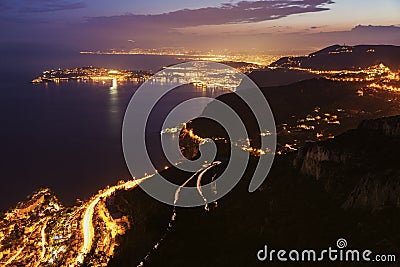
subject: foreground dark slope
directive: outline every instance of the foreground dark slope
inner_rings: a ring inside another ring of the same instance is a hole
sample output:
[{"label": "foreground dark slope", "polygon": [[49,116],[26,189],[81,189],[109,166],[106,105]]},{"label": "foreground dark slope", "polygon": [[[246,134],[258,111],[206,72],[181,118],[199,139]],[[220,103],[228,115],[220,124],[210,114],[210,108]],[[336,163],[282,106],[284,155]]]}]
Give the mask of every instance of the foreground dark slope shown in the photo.
[{"label": "foreground dark slope", "polygon": [[327,192],[331,192],[342,204],[343,208],[364,208],[378,210],[387,207],[393,207],[400,208],[400,170],[398,166],[398,152],[400,148],[400,116],[363,121],[357,129],[351,130],[333,140],[321,143],[308,145],[299,152],[294,162],[298,170],[303,174],[314,177],[322,184]]},{"label": "foreground dark slope", "polygon": [[[400,234],[397,228],[400,222],[399,207],[400,179],[396,154],[400,148],[400,116],[392,118],[363,122],[359,127],[331,140],[310,145],[298,154],[289,154],[277,158],[267,179],[260,190],[250,194],[246,191],[257,160],[252,158],[245,174],[238,186],[229,194],[218,202],[218,207],[206,212],[203,208],[189,209],[178,209],[177,221],[160,246],[150,257],[146,266],[191,266],[263,266],[256,259],[256,252],[266,243],[272,248],[323,248],[334,246],[337,238],[346,238],[351,248],[368,248],[377,253],[397,253],[400,246]],[[171,208],[152,200],[139,191],[121,193],[117,198],[133,211],[133,228],[123,240],[122,245],[114,261],[109,266],[130,266],[145,254],[144,246],[148,248],[160,237],[167,226]],[[167,177],[182,177],[182,173],[175,170],[168,170]],[[327,263],[328,266],[359,266],[354,264]],[[268,266],[294,266],[290,264],[268,263]],[[310,266],[309,262],[298,266]]]}]

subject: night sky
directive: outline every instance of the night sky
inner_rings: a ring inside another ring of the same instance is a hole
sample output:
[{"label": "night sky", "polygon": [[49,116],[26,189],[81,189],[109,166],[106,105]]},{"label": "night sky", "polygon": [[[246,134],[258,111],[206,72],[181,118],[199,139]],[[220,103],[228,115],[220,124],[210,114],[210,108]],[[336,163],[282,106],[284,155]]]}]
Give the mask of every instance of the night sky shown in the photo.
[{"label": "night sky", "polygon": [[[78,50],[117,49],[175,47],[203,49],[227,49],[246,50],[250,48],[258,50],[289,50],[298,49],[312,50],[336,43],[355,44],[359,43],[400,44],[400,2],[396,0],[375,1],[371,0],[302,0],[246,1],[239,2],[226,0],[222,1],[211,0],[195,1],[175,0],[169,1],[157,0],[141,1],[117,0],[113,1],[105,0],[0,0],[0,26],[1,32],[0,45],[22,43],[33,45],[43,44],[50,45],[58,45]],[[353,28],[358,25],[365,27]]]}]

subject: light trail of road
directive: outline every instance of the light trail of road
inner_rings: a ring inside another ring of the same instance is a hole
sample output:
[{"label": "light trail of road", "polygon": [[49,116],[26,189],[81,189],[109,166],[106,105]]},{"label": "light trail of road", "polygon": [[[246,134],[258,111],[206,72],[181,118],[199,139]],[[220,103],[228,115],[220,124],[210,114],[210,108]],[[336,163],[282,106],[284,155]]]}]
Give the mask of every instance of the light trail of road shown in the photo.
[{"label": "light trail of road", "polygon": [[205,204],[205,210],[208,211],[209,211],[207,200],[204,195],[201,186],[201,182],[204,175],[204,174],[212,168],[222,163],[220,161],[216,161],[214,162],[200,173],[198,176],[197,182],[196,185],[198,191],[200,195],[203,199]]},{"label": "light trail of road", "polygon": [[45,259],[46,253],[45,255],[46,249],[46,236],[45,231],[47,227],[47,224],[48,220],[47,220],[41,231],[41,244],[42,250],[40,260],[38,260],[35,266],[35,267],[39,267],[42,263],[46,261],[46,257]]},{"label": "light trail of road", "polygon": [[[173,223],[176,219],[177,215],[176,209],[176,205],[179,200],[179,196],[182,189],[184,187],[194,178],[201,175],[200,179],[197,180],[197,185],[198,191],[200,187],[201,196],[205,199],[202,193],[200,186],[202,177],[204,174],[206,172],[217,165],[221,164],[220,160],[207,165],[206,169],[201,169],[197,171],[191,176],[177,189],[175,193],[174,202],[173,215],[172,215],[168,226],[165,233],[164,234],[160,240],[153,248],[153,250],[156,250],[165,238],[168,232],[172,229],[173,225]],[[148,253],[145,258],[145,261],[150,255],[150,253]],[[142,262],[139,266],[143,266]],[[200,180],[200,185],[199,183]]]},{"label": "light trail of road", "polygon": [[90,251],[94,234],[93,222],[92,221],[95,206],[97,205],[101,198],[97,197],[90,203],[86,210],[84,214],[82,226],[83,228],[82,232],[84,237],[84,243],[80,253],[77,258],[77,262],[78,264],[82,264],[86,254]]},{"label": "light trail of road", "polygon": [[25,247],[23,247],[19,249],[15,255],[11,257],[8,261],[4,263],[4,266],[6,266],[10,264],[21,254]]},{"label": "light trail of road", "polygon": [[42,262],[45,256],[46,248],[45,243],[46,245],[46,237],[45,232],[47,225],[47,221],[41,231],[42,248],[41,258]]},{"label": "light trail of road", "polygon": [[196,172],[190,177],[177,189],[175,193],[174,204],[174,211],[176,206],[176,205],[179,199],[179,195],[183,187],[185,187],[198,173],[202,171],[203,170],[199,170]]},{"label": "light trail of road", "polygon": [[217,195],[218,193],[216,184],[215,179],[215,178],[217,174],[214,174],[212,178],[212,189],[214,194]]},{"label": "light trail of road", "polygon": [[[1,263],[5,266],[9,265],[10,264],[17,259],[22,252],[23,252],[26,247],[25,243],[25,239],[22,243],[24,244],[16,253],[4,263]],[[31,238],[33,234],[39,226],[40,222],[36,222],[32,227],[34,229],[31,234],[27,237],[26,236],[26,240],[32,239]]]},{"label": "light trail of road", "polygon": [[[75,267],[80,266],[89,258],[96,265],[108,262],[113,253],[109,251],[103,258],[96,258],[97,254],[93,249],[105,237],[113,231],[119,231],[117,227],[118,222],[110,226],[104,218],[100,217],[100,204],[104,205],[106,199],[114,195],[115,191],[121,191],[133,189],[145,180],[150,178],[155,175],[151,175],[143,178],[126,182],[104,189],[94,196],[88,201],[73,209],[72,211],[60,210],[57,199],[50,199],[49,203],[41,202],[42,207],[38,206],[38,210],[45,209],[49,209],[53,214],[47,215],[41,212],[32,214],[20,213],[18,209],[7,214],[6,218],[10,217],[13,221],[13,224],[1,226],[2,240],[12,240],[12,237],[4,235],[19,225],[26,230],[29,229],[30,234],[23,239],[15,243],[11,253],[0,264],[0,266],[13,266],[17,263],[22,263],[26,266],[39,267],[45,264],[61,264],[63,266]],[[179,202],[182,189],[195,179],[199,178],[198,184],[201,184],[203,175],[213,167],[220,163],[217,162],[205,165],[190,177],[175,191],[173,213],[170,219],[167,229],[162,237],[144,259],[145,262],[149,255],[158,248],[174,225],[177,215],[176,207]],[[36,199],[46,194],[50,196],[52,195],[46,191],[44,192],[40,191],[31,199]],[[107,243],[106,248],[110,245],[114,246],[116,241],[111,237],[113,243]],[[66,254],[63,252],[73,249],[74,254]],[[31,219],[35,221],[33,224],[25,223]],[[59,220],[53,216],[60,216]],[[32,239],[36,239],[34,244]],[[60,233],[63,233],[60,239]],[[92,251],[95,255],[92,257]],[[74,228],[78,225],[78,229]],[[75,244],[79,244],[77,248]]]},{"label": "light trail of road", "polygon": [[176,191],[174,197],[174,204],[173,213],[167,228],[165,232],[158,242],[154,245],[151,251],[146,254],[146,255],[137,267],[143,267],[145,262],[147,261],[153,252],[157,250],[160,245],[166,237],[168,233],[172,228],[173,227],[173,223],[176,219],[177,215],[176,209],[176,205],[179,200],[179,195],[183,187],[184,187],[197,175],[202,171],[205,169],[201,169],[197,171],[184,182]]},{"label": "light trail of road", "polygon": [[129,181],[123,184],[114,186],[109,188],[93,197],[89,203],[84,213],[82,221],[82,234],[84,238],[84,242],[79,254],[76,259],[76,263],[80,265],[84,262],[85,257],[90,251],[92,247],[93,240],[94,234],[93,220],[93,216],[95,208],[99,201],[110,196],[115,192],[121,190],[128,190],[133,188],[137,186],[142,182],[155,175],[151,175],[143,178]]}]

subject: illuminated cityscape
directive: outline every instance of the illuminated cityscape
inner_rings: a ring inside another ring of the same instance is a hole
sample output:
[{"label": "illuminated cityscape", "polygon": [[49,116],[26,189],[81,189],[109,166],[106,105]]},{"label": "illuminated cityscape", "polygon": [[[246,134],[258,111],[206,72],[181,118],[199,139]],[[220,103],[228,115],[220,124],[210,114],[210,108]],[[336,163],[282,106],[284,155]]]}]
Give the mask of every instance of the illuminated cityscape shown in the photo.
[{"label": "illuminated cityscape", "polygon": [[[212,90],[216,89],[221,90],[235,91],[243,77],[233,70],[227,73],[226,70],[217,66],[213,69],[207,68],[202,62],[198,62],[192,68],[170,67],[167,72],[163,70],[154,78],[151,72],[139,70],[135,71],[110,69],[93,67],[88,67],[69,69],[45,70],[42,75],[32,80],[31,83],[47,83],[52,82],[56,83],[73,81],[80,82],[88,82],[101,83],[112,82],[112,88],[117,87],[118,83],[130,82],[137,83],[141,83],[147,80],[151,83],[162,84],[172,84],[176,83],[191,84],[200,89],[207,90]],[[234,64],[235,69],[244,72],[249,72],[261,66],[248,63],[236,63],[230,62],[229,64]]]},{"label": "illuminated cityscape", "polygon": [[169,67],[167,71],[163,70],[159,72],[156,78],[152,77],[147,82],[158,84],[191,84],[199,88],[208,89],[217,89],[222,90],[235,91],[242,80],[243,76],[234,69],[223,68],[219,65],[211,66],[202,62],[197,62],[190,66],[185,67],[177,66]]},{"label": "illuminated cityscape", "polygon": [[130,228],[130,220],[118,212],[110,213],[113,196],[119,190],[130,190],[146,179],[151,178],[149,176],[141,179],[126,182],[122,181],[117,185],[102,190],[88,201],[73,207],[64,207],[50,190],[43,189],[33,194],[28,201],[19,203],[17,207],[6,212],[0,223],[0,262],[2,266],[79,266],[84,263],[90,263],[96,266],[106,266],[117,245],[116,236],[124,234],[126,230]]},{"label": "illuminated cityscape", "polygon": [[175,48],[147,49],[136,48],[128,51],[121,50],[99,51],[81,51],[80,53],[84,55],[146,55],[169,56],[173,56],[179,59],[187,61],[203,61],[226,62],[245,62],[253,64],[253,65],[266,66],[273,62],[281,57],[281,55],[271,55],[271,53],[264,53],[260,52],[256,53],[252,53],[234,52],[226,50],[222,51],[208,51],[208,52]]},{"label": "illuminated cityscape", "polygon": [[[2,266],[88,266],[106,266],[110,260],[119,244],[118,237],[124,235],[127,230],[131,228],[133,218],[123,214],[114,206],[115,195],[120,191],[132,190],[141,183],[152,178],[154,174],[141,178],[128,181],[120,181],[116,186],[108,186],[90,199],[84,202],[79,200],[76,206],[70,207],[64,207],[53,193],[48,189],[42,189],[36,192],[25,202],[21,202],[14,208],[6,212],[0,222],[0,262]],[[202,195],[200,188],[204,174],[222,162],[217,161],[206,164],[179,187],[175,195],[174,204],[178,202],[181,189],[191,180],[197,178],[198,193]],[[174,208],[169,226],[170,228],[177,215]],[[157,249],[159,242],[152,248]],[[142,262],[137,266],[144,266]],[[206,204],[205,209],[209,210]],[[147,255],[143,260],[147,260]],[[164,169],[168,169],[167,165]]]},{"label": "illuminated cityscape", "polygon": [[[369,83],[368,87],[379,89],[395,91],[399,91],[400,71],[396,72],[388,67],[381,63],[376,65],[369,67],[365,69],[353,70],[331,70],[327,71],[321,70],[315,70],[307,68],[295,67],[288,67],[288,69],[301,71],[305,71],[311,73],[320,75],[324,78],[335,81],[350,82],[367,82]],[[279,67],[269,67],[272,69],[279,69]]]},{"label": "illuminated cityscape", "polygon": [[119,70],[103,68],[89,67],[83,67],[81,68],[66,69],[48,70],[44,71],[41,76],[36,78],[31,81],[33,83],[41,83],[54,82],[56,83],[72,81],[83,82],[91,81],[94,82],[105,82],[109,81],[126,82],[142,82],[148,78],[153,74],[145,71],[137,71]]}]

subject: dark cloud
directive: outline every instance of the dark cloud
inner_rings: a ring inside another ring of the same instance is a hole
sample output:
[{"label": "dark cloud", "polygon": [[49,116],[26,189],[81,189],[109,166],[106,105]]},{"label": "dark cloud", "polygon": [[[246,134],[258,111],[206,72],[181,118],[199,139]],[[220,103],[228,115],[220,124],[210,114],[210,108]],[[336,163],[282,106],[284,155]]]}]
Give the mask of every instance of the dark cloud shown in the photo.
[{"label": "dark cloud", "polygon": [[276,41],[281,43],[282,48],[288,49],[295,44],[301,44],[301,46],[310,50],[314,50],[334,44],[347,44],[351,45],[364,44],[385,44],[400,45],[400,27],[394,26],[383,26],[359,25],[347,31],[341,31],[321,32],[305,34],[297,33],[293,33],[280,36],[275,34],[273,38]]},{"label": "dark cloud", "polygon": [[83,1],[73,0],[0,0],[0,13],[6,14],[10,17],[18,17],[18,13],[42,13],[59,11],[66,10],[71,10],[85,8],[86,6]]},{"label": "dark cloud", "polygon": [[385,43],[385,40],[391,40],[391,42],[400,43],[400,27],[392,25],[390,26],[382,26],[378,25],[374,26],[370,25],[358,25],[348,31],[343,31],[321,32],[316,34],[312,34],[309,36],[318,36],[318,38],[334,38],[339,41],[342,37],[344,41],[349,40],[354,41],[358,40],[371,43],[376,43],[381,42]]},{"label": "dark cloud", "polygon": [[[367,33],[375,32],[382,33],[384,32],[388,32],[400,34],[400,27],[394,25],[386,26],[365,25],[359,25],[350,30],[353,32],[369,32]],[[400,39],[400,36],[399,37]]]},{"label": "dark cloud", "polygon": [[77,2],[75,1],[73,2],[61,0],[30,0],[28,1],[24,1],[24,4],[20,9],[21,12],[30,12],[37,13],[52,12],[66,10],[70,10],[84,8],[87,6],[81,1]]},{"label": "dark cloud", "polygon": [[138,27],[144,27],[148,28],[155,27],[183,27],[205,25],[216,25],[236,23],[240,23],[257,22],[276,19],[295,14],[324,11],[330,9],[325,5],[333,3],[331,0],[266,0],[262,1],[243,1],[236,3],[227,3],[217,7],[210,7],[195,9],[185,9],[167,13],[152,15],[136,15],[134,14],[119,16],[89,18],[89,23],[115,26],[116,25],[128,25]]}]

